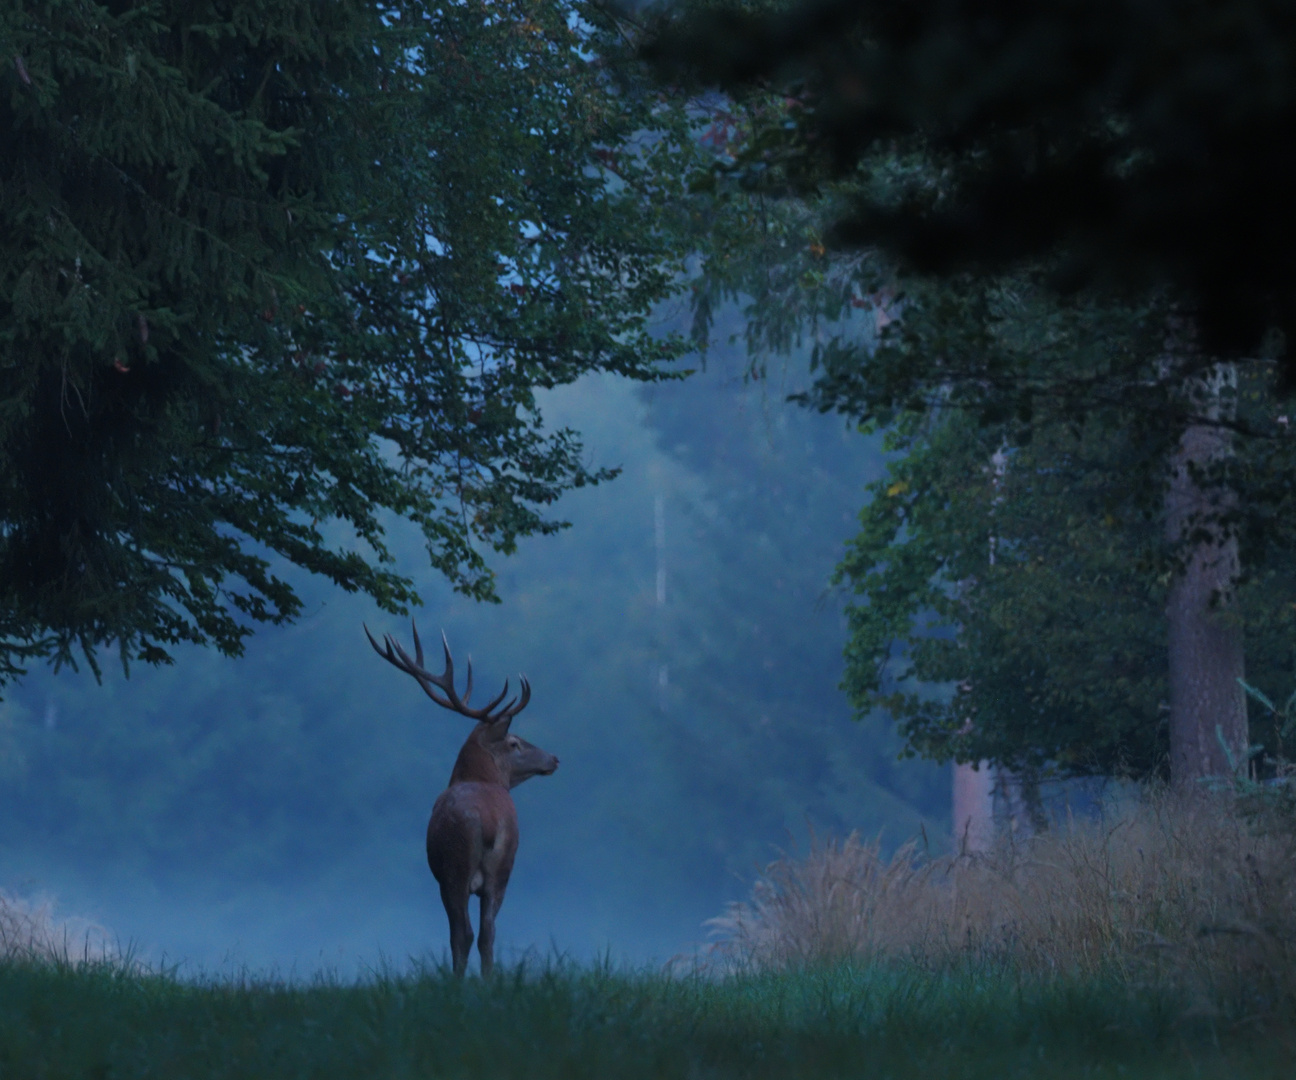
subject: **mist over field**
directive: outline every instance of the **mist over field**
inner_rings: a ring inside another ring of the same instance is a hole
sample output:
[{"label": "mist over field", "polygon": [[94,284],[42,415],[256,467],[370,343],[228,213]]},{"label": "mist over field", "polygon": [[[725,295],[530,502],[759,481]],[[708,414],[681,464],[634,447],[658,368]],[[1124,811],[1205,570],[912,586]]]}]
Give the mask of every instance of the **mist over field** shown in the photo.
[{"label": "mist over field", "polygon": [[[525,671],[535,692],[514,730],[561,757],[560,769],[515,791],[523,838],[499,924],[498,956],[508,959],[527,951],[660,962],[705,940],[704,922],[744,895],[759,865],[816,832],[881,834],[888,849],[926,825],[934,839],[948,832],[948,771],[923,762],[897,762],[898,741],[882,717],[854,724],[841,691],[842,602],[827,582],[881,458],[878,446],[835,418],[784,403],[804,365],[745,382],[740,361],[720,355],[686,382],[644,387],[600,376],[547,395],[545,422],[581,431],[591,463],[625,468],[615,482],[571,493],[555,510],[573,525],[559,536],[527,540],[513,557],[493,556],[502,604],[485,607],[455,595],[428,570],[417,532],[394,527],[401,569],[415,576],[426,605],[415,613],[427,645],[444,627],[461,670],[471,654],[480,696]],[[434,706],[413,683],[371,652],[360,625],[410,641],[409,624],[290,568],[283,571],[308,601],[298,625],[258,631],[241,661],[200,650],[182,651],[171,669],[134,668],[128,681],[108,654],[100,687],[87,672],[33,670],[0,705],[0,802],[7,826],[0,852],[0,884],[25,896],[53,896],[62,912],[96,920],[147,960],[183,963],[185,970],[353,971],[446,952],[446,921],[423,855],[423,829],[470,724]]]}]

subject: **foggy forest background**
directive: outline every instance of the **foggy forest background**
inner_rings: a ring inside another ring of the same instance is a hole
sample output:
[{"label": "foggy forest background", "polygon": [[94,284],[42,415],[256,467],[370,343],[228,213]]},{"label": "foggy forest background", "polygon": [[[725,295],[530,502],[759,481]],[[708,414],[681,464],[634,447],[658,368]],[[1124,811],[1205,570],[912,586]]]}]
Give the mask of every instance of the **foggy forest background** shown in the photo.
[{"label": "foggy forest background", "polygon": [[[805,850],[811,835],[881,834],[888,850],[921,829],[942,847],[949,829],[949,767],[898,758],[900,740],[883,714],[857,724],[839,687],[845,631],[842,594],[828,585],[869,484],[884,472],[882,447],[840,419],[785,402],[810,380],[804,354],[771,363],[766,379],[753,379],[732,311],[689,380],[643,387],[603,374],[545,395],[547,423],[579,429],[591,464],[623,467],[616,481],[567,494],[555,511],[574,525],[557,536],[533,538],[497,566],[501,606],[459,597],[428,568],[417,531],[391,522],[400,564],[426,601],[415,613],[426,643],[443,627],[457,658],[470,656],[483,689],[525,672],[536,690],[518,731],[561,757],[560,771],[517,790],[523,842],[500,927],[502,956],[525,951],[661,961],[707,941],[705,922],[747,891],[759,868],[781,850]],[[360,626],[408,635],[408,623],[279,565],[303,595],[306,613],[296,626],[263,628],[237,661],[197,647],[180,651],[175,667],[135,666],[128,680],[110,659],[100,686],[89,673],[35,667],[0,704],[0,810],[7,824],[0,879],[23,895],[54,897],[61,913],[95,921],[146,958],[217,970],[246,965],[303,973],[441,954],[445,920],[421,851],[427,812],[448,776],[468,723],[439,709],[370,651]],[[678,307],[658,312],[660,330],[680,321]],[[658,603],[658,565],[665,569],[664,603]]]},{"label": "foggy forest background", "polygon": [[[993,762],[1043,843],[1042,780],[1111,778],[1234,795],[1292,818],[1296,585],[1292,214],[1295,24],[1282,4],[1176,10],[1121,4],[1119,25],[1081,5],[1036,10],[884,7],[685,4],[647,11],[586,1],[375,5],[242,0],[214,19],[188,5],[0,8],[5,70],[0,112],[0,802],[0,886],[104,926],[145,960],[305,972],[440,955],[446,928],[421,854],[424,824],[466,730],[371,654],[361,625],[408,640],[411,605],[428,642],[442,629],[485,687],[526,672],[536,693],[518,731],[562,758],[558,773],[517,791],[523,844],[501,924],[502,951],[659,961],[695,946],[776,852],[854,831],[904,853],[892,870],[944,852],[972,816],[951,805],[949,762]],[[1157,910],[1149,934],[1219,921]],[[1280,889],[1254,910],[1291,910]]]}]

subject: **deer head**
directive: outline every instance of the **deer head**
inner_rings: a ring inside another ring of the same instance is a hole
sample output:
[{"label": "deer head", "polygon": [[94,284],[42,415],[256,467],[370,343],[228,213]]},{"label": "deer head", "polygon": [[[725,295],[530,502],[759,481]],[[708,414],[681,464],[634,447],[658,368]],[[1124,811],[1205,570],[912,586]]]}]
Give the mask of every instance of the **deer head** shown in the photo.
[{"label": "deer head", "polygon": [[[416,627],[412,623],[416,657],[411,657],[391,635],[384,635],[384,644],[381,648],[365,626],[365,631],[373,648],[390,663],[413,677],[429,697],[441,707],[477,721],[477,725],[462,748],[449,783],[471,780],[498,783],[510,790],[533,776],[553,774],[558,764],[558,758],[510,732],[511,721],[529,704],[532,689],[525,676],[519,676],[522,694],[500,707],[509,692],[508,679],[499,694],[485,706],[474,708],[469,706],[473,685],[472,661],[468,660],[465,690],[461,699],[456,690],[453,660],[445,636],[442,632],[445,669],[439,677],[423,667],[423,651]],[[491,759],[488,766],[482,751]]]}]

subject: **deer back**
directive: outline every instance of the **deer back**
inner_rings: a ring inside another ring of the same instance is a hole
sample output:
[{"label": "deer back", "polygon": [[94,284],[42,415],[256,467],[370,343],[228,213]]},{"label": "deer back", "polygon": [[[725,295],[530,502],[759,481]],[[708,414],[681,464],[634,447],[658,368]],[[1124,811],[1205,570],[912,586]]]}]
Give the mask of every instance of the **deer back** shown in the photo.
[{"label": "deer back", "polygon": [[516,809],[507,788],[498,784],[467,780],[450,785],[436,800],[428,825],[426,850],[429,868],[438,882],[464,897],[481,891],[502,893],[511,874],[519,839]]}]

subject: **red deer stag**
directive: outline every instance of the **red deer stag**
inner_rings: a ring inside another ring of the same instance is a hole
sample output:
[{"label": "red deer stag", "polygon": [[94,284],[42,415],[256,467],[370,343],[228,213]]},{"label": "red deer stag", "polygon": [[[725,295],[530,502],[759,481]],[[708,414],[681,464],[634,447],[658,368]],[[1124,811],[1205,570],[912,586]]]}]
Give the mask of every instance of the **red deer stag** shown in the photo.
[{"label": "red deer stag", "polygon": [[458,754],[447,788],[435,801],[427,831],[427,858],[449,920],[454,974],[463,976],[474,936],[468,910],[470,894],[479,896],[480,928],[478,943],[483,978],[492,974],[496,916],[503,900],[516,855],[519,836],[516,809],[509,790],[533,776],[553,774],[559,763],[558,758],[509,732],[511,721],[530,701],[530,685],[524,676],[520,677],[521,695],[495,711],[508,694],[508,681],[496,699],[477,709],[467,705],[472,691],[472,665],[469,659],[465,691],[461,700],[455,689],[453,661],[443,632],[445,671],[438,677],[423,668],[423,653],[416,626],[413,633],[416,654],[413,660],[391,635],[385,635],[383,648],[364,627],[372,647],[392,665],[412,676],[435,703],[478,722]]}]

